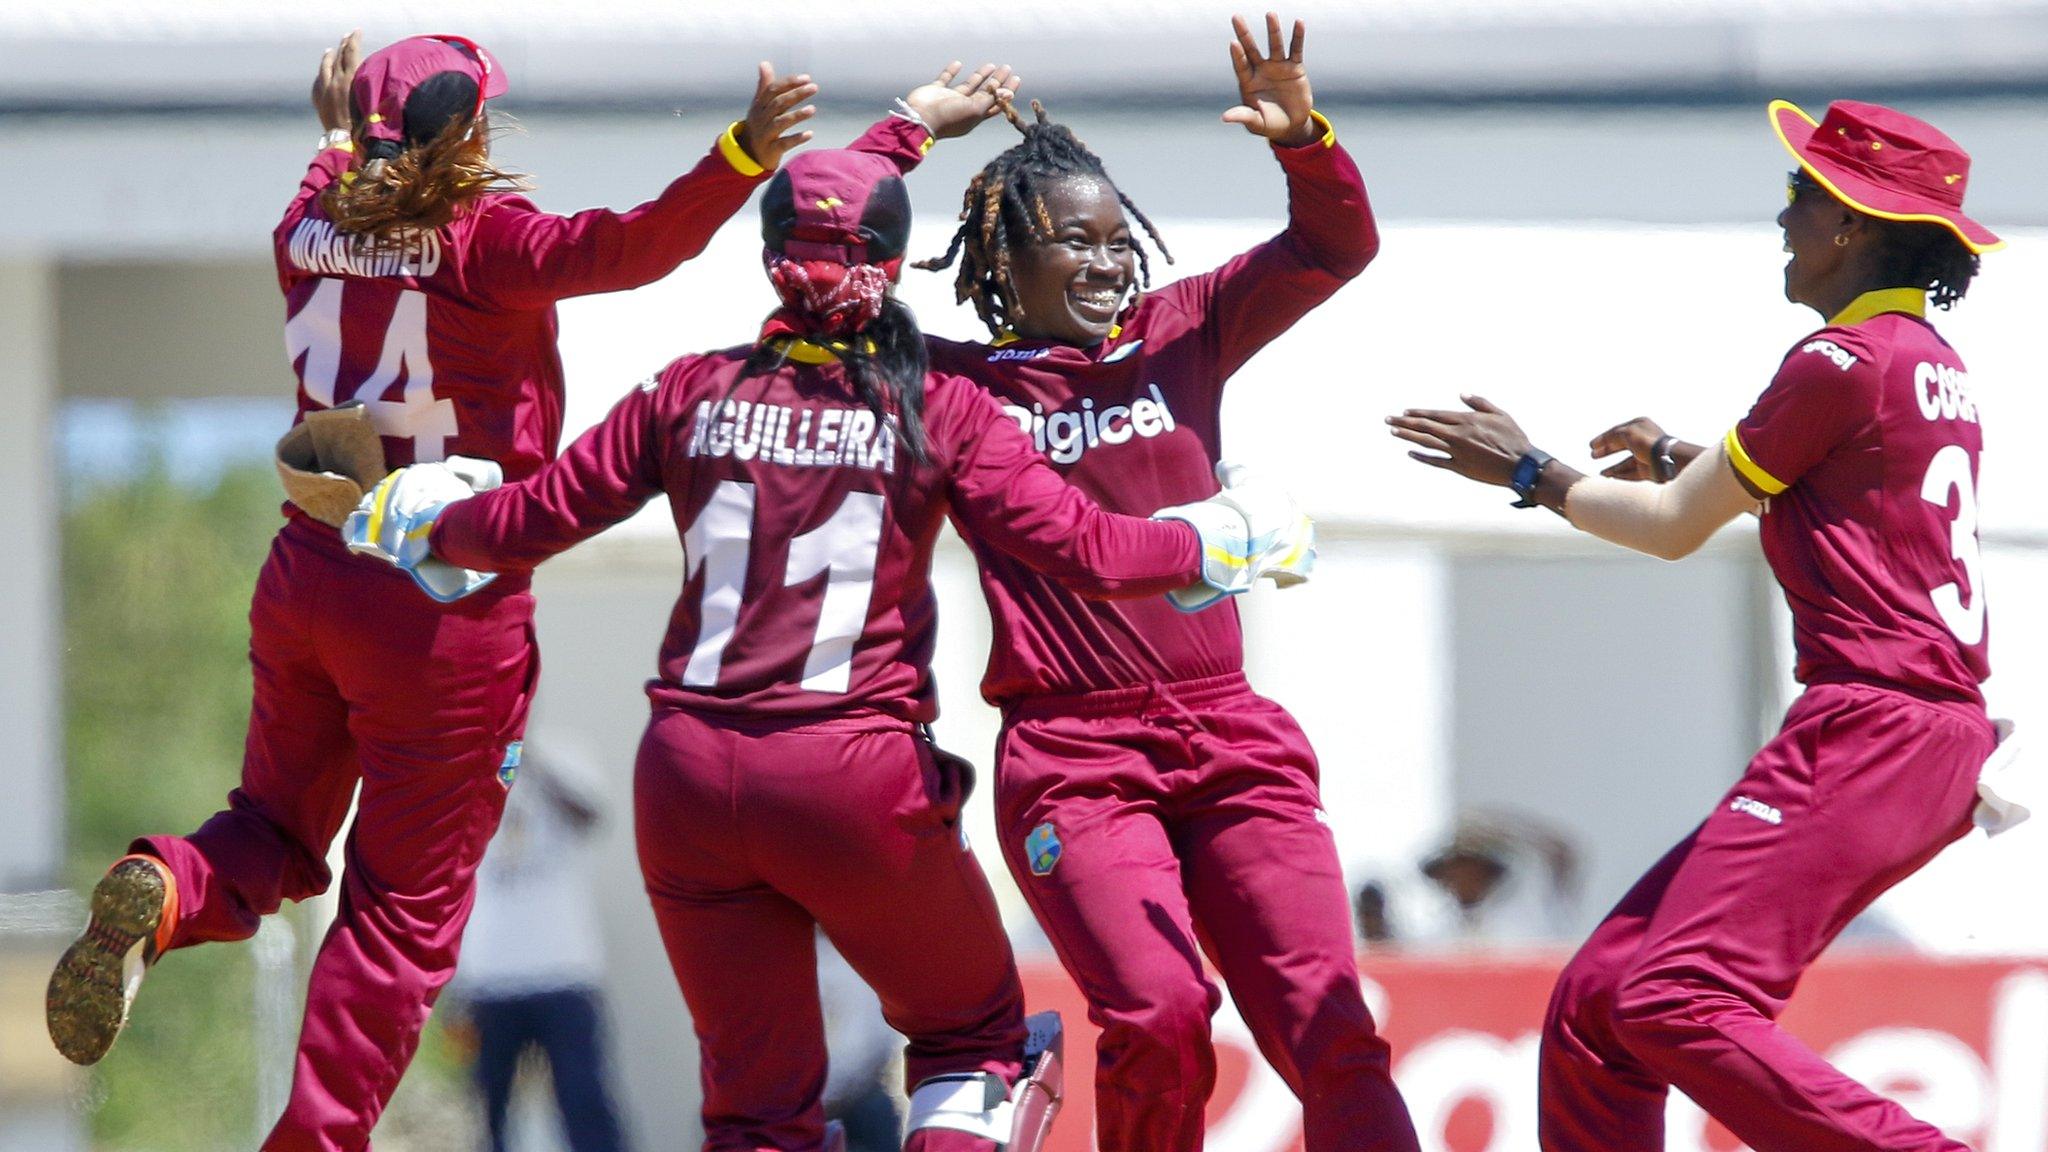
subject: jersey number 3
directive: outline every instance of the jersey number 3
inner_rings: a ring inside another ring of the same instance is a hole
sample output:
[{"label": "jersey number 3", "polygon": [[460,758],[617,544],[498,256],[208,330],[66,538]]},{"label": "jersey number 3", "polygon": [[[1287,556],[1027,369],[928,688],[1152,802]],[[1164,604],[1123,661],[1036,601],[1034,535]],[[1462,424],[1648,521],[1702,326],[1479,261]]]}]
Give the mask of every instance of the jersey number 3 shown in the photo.
[{"label": "jersey number 3", "polygon": [[[444,460],[447,440],[458,434],[454,403],[433,396],[434,375],[427,344],[427,297],[421,292],[399,289],[374,370],[351,390],[350,397],[364,399],[372,424],[381,436],[413,441],[414,463]],[[308,301],[284,324],[288,363],[306,359],[299,379],[310,402],[330,409],[337,404],[337,382],[342,362],[342,313],[344,280],[321,277]],[[397,382],[402,370],[406,381],[400,400],[385,399],[387,390]]]},{"label": "jersey number 3", "polygon": [[1970,601],[1964,605],[1958,583],[1951,581],[1930,590],[1932,602],[1945,625],[1966,646],[1979,644],[1984,637],[1986,612],[1981,573],[1981,555],[1977,532],[1978,513],[1969,454],[1962,445],[1950,444],[1938,450],[1931,461],[1919,491],[1924,500],[1946,510],[1952,491],[1958,500],[1957,515],[1950,525],[1951,556],[1960,565],[1969,589]]},{"label": "jersey number 3", "polygon": [[[849,690],[854,646],[865,627],[873,587],[884,511],[884,497],[877,493],[849,492],[833,515],[821,525],[790,540],[782,584],[785,588],[827,573],[826,586],[803,669],[801,688],[822,693],[844,693]],[[682,677],[685,687],[716,687],[724,655],[737,630],[752,547],[756,492],[752,483],[720,481],[710,500],[684,534],[685,580],[704,574],[700,605],[698,638]]]}]

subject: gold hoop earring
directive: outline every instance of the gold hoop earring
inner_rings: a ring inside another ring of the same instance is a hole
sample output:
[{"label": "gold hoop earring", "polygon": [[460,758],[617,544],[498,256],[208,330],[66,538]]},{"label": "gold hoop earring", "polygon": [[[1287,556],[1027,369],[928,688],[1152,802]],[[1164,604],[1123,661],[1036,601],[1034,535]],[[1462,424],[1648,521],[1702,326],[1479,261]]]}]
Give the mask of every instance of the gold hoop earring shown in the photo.
[{"label": "gold hoop earring", "polygon": [[1834,245],[1838,247],[1847,247],[1848,241],[1845,234],[1836,234],[1833,238]]}]

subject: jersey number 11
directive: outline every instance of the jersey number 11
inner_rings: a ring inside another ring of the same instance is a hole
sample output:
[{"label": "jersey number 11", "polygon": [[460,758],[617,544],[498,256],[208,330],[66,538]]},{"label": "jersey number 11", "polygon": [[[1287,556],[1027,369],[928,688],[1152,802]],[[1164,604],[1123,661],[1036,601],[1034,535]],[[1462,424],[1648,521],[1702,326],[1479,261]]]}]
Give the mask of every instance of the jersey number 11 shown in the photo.
[{"label": "jersey number 11", "polygon": [[[873,588],[885,503],[878,493],[848,492],[838,509],[823,524],[790,540],[782,586],[796,585],[827,572],[827,582],[799,687],[812,692],[844,693],[849,690],[854,646],[865,627]],[[753,544],[756,489],[753,483],[722,481],[684,535],[686,580],[703,573],[698,638],[682,676],[684,686],[716,687],[725,651],[738,625]]]}]

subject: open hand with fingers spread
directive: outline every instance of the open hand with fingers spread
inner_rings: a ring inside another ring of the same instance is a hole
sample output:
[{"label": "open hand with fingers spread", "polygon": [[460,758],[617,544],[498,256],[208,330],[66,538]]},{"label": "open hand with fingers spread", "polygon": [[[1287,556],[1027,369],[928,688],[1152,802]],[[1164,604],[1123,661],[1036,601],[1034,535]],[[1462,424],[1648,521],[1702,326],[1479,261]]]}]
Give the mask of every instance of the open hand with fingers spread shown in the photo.
[{"label": "open hand with fingers spread", "polygon": [[1224,122],[1241,124],[1249,131],[1280,145],[1298,146],[1311,143],[1321,135],[1311,116],[1313,97],[1303,62],[1304,22],[1295,20],[1290,44],[1283,49],[1281,22],[1276,13],[1266,13],[1267,49],[1263,56],[1244,18],[1235,16],[1231,19],[1235,38],[1229,49],[1239,89],[1239,104],[1222,113]]},{"label": "open hand with fingers spread", "polygon": [[311,101],[323,129],[329,131],[354,129],[349,99],[350,87],[361,58],[361,33],[356,30],[343,37],[336,47],[323,52],[311,90]]},{"label": "open hand with fingers spread", "polygon": [[788,152],[810,140],[814,134],[809,129],[797,130],[797,126],[815,116],[816,108],[804,103],[817,94],[818,88],[806,73],[783,77],[777,76],[771,64],[763,60],[758,67],[757,88],[739,134],[740,143],[750,157],[764,169],[775,169]]},{"label": "open hand with fingers spread", "polygon": [[1409,409],[1400,415],[1386,418],[1394,436],[1429,451],[1409,450],[1409,457],[1434,467],[1443,468],[1482,483],[1509,486],[1518,463],[1533,450],[1531,443],[1512,417],[1482,397],[1467,394],[1460,397],[1470,410]]},{"label": "open hand with fingers spread", "polygon": [[958,79],[963,65],[955,60],[941,70],[935,79],[913,89],[903,100],[903,105],[920,119],[936,139],[948,139],[965,135],[984,120],[998,114],[1004,102],[1013,99],[1023,80],[1007,65],[984,64],[963,79]]}]

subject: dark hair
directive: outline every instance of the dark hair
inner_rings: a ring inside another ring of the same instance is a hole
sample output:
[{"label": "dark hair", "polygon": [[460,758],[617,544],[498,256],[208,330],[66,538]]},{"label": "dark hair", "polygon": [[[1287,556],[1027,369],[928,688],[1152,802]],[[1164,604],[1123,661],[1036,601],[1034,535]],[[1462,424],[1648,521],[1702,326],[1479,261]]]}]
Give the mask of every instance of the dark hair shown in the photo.
[{"label": "dark hair", "polygon": [[[858,399],[881,420],[893,415],[903,445],[916,465],[930,463],[929,440],[921,414],[929,362],[924,338],[910,309],[891,295],[883,298],[879,315],[852,338],[843,341],[814,336],[809,339],[834,351],[844,364]],[[784,336],[761,343],[752,350],[735,380],[734,389],[746,378],[773,373],[788,363],[792,339]]]},{"label": "dark hair", "polygon": [[[442,72],[417,85],[404,105],[404,141],[361,141],[363,166],[329,185],[322,195],[323,207],[338,229],[375,245],[392,244],[447,225],[479,197],[489,192],[524,189],[529,183],[523,175],[496,168],[489,161],[488,139],[491,134],[488,116],[472,119],[478,81],[459,72]],[[352,112],[360,124],[364,114],[351,95]]]},{"label": "dark hair", "polygon": [[[1050,122],[1042,105],[1034,99],[1031,105],[1036,121],[1028,125],[1007,101],[1002,107],[1005,115],[1024,139],[992,160],[972,179],[963,196],[960,224],[943,256],[914,263],[917,268],[935,271],[951,266],[957,253],[961,260],[955,283],[957,302],[972,301],[976,311],[991,333],[1000,333],[1019,312],[1009,259],[1013,244],[1027,238],[1050,241],[1053,227],[1042,197],[1047,185],[1075,176],[1095,177],[1115,189],[1101,160],[1065,126]],[[1173,260],[1152,222],[1119,190],[1117,200],[1139,223],[1169,264]],[[1139,262],[1140,290],[1150,285],[1149,262],[1145,247],[1133,239]]]},{"label": "dark hair", "polygon": [[1889,221],[1872,217],[1869,221],[1879,236],[1878,257],[1886,286],[1915,287],[1929,291],[1934,306],[1947,310],[1963,298],[1980,266],[1980,260],[1953,231],[1941,223]]}]

